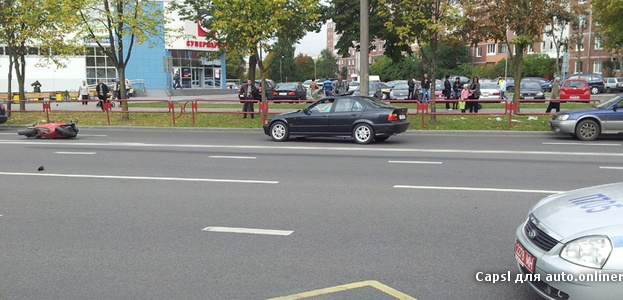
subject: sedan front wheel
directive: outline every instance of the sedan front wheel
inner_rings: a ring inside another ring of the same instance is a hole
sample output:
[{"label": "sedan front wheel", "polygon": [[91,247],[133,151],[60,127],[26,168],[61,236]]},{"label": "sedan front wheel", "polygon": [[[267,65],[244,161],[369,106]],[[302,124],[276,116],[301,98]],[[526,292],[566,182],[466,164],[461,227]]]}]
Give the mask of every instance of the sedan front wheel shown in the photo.
[{"label": "sedan front wheel", "polygon": [[600,126],[596,121],[592,120],[581,120],[576,126],[575,134],[577,138],[583,141],[591,141],[596,139],[600,133]]},{"label": "sedan front wheel", "polygon": [[353,132],[353,136],[355,140],[356,143],[363,144],[367,144],[371,143],[374,139],[374,131],[373,129],[370,125],[363,123],[362,124],[358,124],[354,127]]},{"label": "sedan front wheel", "polygon": [[270,137],[271,137],[273,141],[282,142],[288,139],[289,137],[289,129],[285,123],[280,121],[273,123],[270,128]]}]

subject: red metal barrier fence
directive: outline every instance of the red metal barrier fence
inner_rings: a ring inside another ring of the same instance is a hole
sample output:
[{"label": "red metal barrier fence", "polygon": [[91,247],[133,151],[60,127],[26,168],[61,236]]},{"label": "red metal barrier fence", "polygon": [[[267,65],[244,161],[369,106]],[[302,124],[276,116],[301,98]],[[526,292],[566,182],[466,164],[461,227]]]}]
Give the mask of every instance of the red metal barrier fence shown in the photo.
[{"label": "red metal barrier fence", "polygon": [[[286,102],[293,103],[311,103],[315,100],[270,100],[265,103],[254,100],[239,100],[199,99],[182,101],[168,100],[140,100],[131,99],[105,103],[103,109],[99,108],[93,109],[93,106],[72,106],[71,108],[63,107],[63,102],[76,104],[84,101],[80,100],[4,100],[13,104],[7,108],[7,113],[41,113],[45,114],[46,121],[50,122],[50,113],[82,113],[105,114],[107,125],[111,125],[110,115],[119,114],[145,113],[152,114],[170,114],[172,125],[176,125],[176,121],[182,117],[192,120],[192,126],[196,126],[197,116],[201,114],[249,114],[264,116],[278,114],[283,112],[284,108],[279,108],[278,104]],[[414,100],[384,100],[384,102],[393,103],[397,106],[409,109],[408,115],[421,115],[421,127],[425,128],[425,117],[433,115],[487,115],[508,116],[508,126],[512,128],[512,120],[514,115],[550,115],[543,110],[539,111],[530,110],[522,112],[520,106],[524,103],[545,103],[553,100],[525,99],[508,102],[497,100],[467,100],[466,103],[475,102],[482,104],[491,103],[499,103],[503,108],[493,109],[481,109],[476,113],[464,113],[459,110],[445,110],[436,106],[437,104],[456,103],[460,100],[439,98],[424,103]],[[221,104],[245,103],[246,102],[258,103],[258,109],[253,112],[243,112],[241,108],[209,108]],[[574,100],[554,100],[563,103],[589,103],[600,102],[600,100]],[[131,106],[140,103],[153,103],[154,105]],[[88,100],[87,103],[99,103],[99,100]],[[123,104],[127,104],[128,110],[121,110]],[[26,109],[20,109],[20,104],[24,104]]]}]

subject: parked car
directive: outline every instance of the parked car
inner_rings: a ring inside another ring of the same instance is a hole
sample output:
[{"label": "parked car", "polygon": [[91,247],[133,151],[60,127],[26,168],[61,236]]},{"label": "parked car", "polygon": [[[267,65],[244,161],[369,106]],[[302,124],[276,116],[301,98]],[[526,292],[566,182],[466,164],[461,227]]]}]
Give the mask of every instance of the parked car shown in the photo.
[{"label": "parked car", "polygon": [[3,104],[0,103],[0,124],[2,124],[8,121],[8,116],[7,118],[6,110]]},{"label": "parked car", "polygon": [[588,83],[590,87],[591,94],[597,94],[605,92],[605,83],[604,78],[601,74],[593,73],[580,73],[578,74],[573,74],[567,75],[566,74],[565,79],[569,79],[580,78],[585,79]]},{"label": "parked car", "polygon": [[450,81],[453,82],[456,80],[456,77],[459,77],[462,85],[471,83],[472,81],[471,79],[465,76],[461,75],[450,75]]},{"label": "parked car", "polygon": [[552,82],[542,77],[525,77],[521,80],[535,80],[539,82],[544,92],[551,92],[552,86]]},{"label": "parked car", "polygon": [[[380,100],[387,99],[387,95],[383,93],[383,86],[379,83],[383,83],[382,82],[376,81],[371,81],[369,82],[368,83],[368,96],[376,98]],[[345,95],[360,96],[360,92],[361,84],[353,89],[349,88]]]},{"label": "parked car", "polygon": [[520,99],[545,99],[545,96],[540,83],[538,81],[532,80],[522,80],[520,84],[520,96],[519,94]]},{"label": "parked car", "polygon": [[480,88],[481,94],[479,98],[481,100],[500,100],[500,91],[498,87],[496,82],[488,82],[486,83],[482,83],[480,84]]},{"label": "parked car", "polygon": [[578,78],[573,79],[568,79],[563,82],[560,87],[560,99],[563,100],[577,100],[575,99],[590,100],[591,95],[588,82],[584,79]]},{"label": "parked car", "polygon": [[560,133],[569,134],[583,141],[595,140],[600,134],[618,134],[623,132],[623,93],[610,100],[591,107],[578,109],[561,111],[554,114],[550,122],[549,120],[552,131]]},{"label": "parked car", "polygon": [[605,85],[605,92],[607,93],[618,92],[616,93],[623,91],[623,77],[606,77],[605,79],[604,77]]},{"label": "parked car", "polygon": [[[400,81],[397,81],[393,87],[392,92],[396,100],[409,100],[408,98],[409,90],[408,81],[404,80]],[[417,81],[415,84],[414,90],[415,96],[414,94],[414,99],[411,100],[413,101],[420,99],[417,94],[421,95],[421,89],[419,88],[419,84]]]},{"label": "parked car", "polygon": [[444,85],[442,81],[436,81],[435,86],[435,99],[445,98],[442,94],[444,89]]},{"label": "parked car", "polygon": [[301,83],[297,82],[286,82],[277,84],[274,89],[273,96],[273,100],[307,100],[307,90]]},{"label": "parked car", "polygon": [[[266,95],[267,99],[272,100],[273,98],[275,86],[275,82],[269,79],[266,79]],[[254,84],[258,89],[261,93],[256,96],[258,96],[256,100],[261,100],[261,94],[262,90],[261,85],[261,80],[255,80]],[[243,100],[244,96],[244,92],[241,89],[243,85],[242,84],[239,88],[238,98]]]},{"label": "parked car", "polygon": [[270,136],[272,140],[280,142],[286,141],[291,136],[352,136],[357,143],[366,144],[375,140],[381,142],[393,135],[406,131],[409,125],[407,118],[407,109],[394,107],[373,97],[353,96],[339,96],[335,97],[326,97],[315,102],[303,109],[293,112],[282,114],[268,118],[264,123],[263,128],[266,135]]},{"label": "parked car", "polygon": [[307,79],[309,80],[305,80],[302,84],[306,89],[309,89],[312,81],[311,79]]},{"label": "parked car", "polygon": [[620,299],[623,294],[623,236],[623,183],[612,183],[555,194],[542,199],[529,212],[526,220],[517,228],[514,246],[514,253],[519,271],[523,278],[539,278],[526,281],[538,294],[546,299],[590,299],[609,300]]}]

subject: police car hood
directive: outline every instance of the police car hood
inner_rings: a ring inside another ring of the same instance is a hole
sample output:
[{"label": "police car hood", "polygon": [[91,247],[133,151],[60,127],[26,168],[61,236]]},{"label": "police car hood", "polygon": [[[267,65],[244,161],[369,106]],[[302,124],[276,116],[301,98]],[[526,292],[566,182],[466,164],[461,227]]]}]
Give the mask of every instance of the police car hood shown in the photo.
[{"label": "police car hood", "polygon": [[623,182],[586,188],[553,195],[542,200],[533,208],[532,213],[536,219],[540,228],[553,237],[560,239],[581,233],[597,229],[623,225]]}]

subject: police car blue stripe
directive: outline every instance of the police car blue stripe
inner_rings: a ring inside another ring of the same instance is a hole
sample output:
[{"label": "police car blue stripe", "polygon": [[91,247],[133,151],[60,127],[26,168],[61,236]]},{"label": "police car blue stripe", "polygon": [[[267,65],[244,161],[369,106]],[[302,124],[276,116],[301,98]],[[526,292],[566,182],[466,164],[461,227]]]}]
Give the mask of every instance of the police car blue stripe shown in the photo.
[{"label": "police car blue stripe", "polygon": [[617,248],[618,247],[623,247],[623,236],[616,236],[618,237],[613,237],[611,238],[613,245],[613,247]]}]

